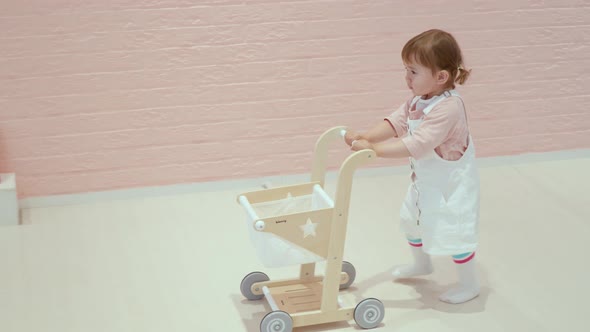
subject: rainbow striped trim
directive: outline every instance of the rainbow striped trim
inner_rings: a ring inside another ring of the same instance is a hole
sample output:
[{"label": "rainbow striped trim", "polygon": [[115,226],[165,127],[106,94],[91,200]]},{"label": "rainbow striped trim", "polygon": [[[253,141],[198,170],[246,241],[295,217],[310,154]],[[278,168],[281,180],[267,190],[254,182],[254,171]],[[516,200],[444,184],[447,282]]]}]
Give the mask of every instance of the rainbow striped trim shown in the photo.
[{"label": "rainbow striped trim", "polygon": [[469,252],[465,253],[457,255],[453,255],[452,257],[455,263],[459,264],[463,264],[468,262],[474,258],[475,254],[475,252]]},{"label": "rainbow striped trim", "polygon": [[422,241],[421,239],[412,239],[408,238],[408,242],[411,246],[416,247],[421,247],[423,246]]}]

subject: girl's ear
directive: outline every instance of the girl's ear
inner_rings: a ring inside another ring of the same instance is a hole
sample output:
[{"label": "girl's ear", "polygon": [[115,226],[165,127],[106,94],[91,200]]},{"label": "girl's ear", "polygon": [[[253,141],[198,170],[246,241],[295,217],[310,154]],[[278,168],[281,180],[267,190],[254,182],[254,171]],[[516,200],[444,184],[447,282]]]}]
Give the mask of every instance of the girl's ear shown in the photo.
[{"label": "girl's ear", "polygon": [[439,71],[436,77],[437,84],[444,85],[446,84],[450,77],[450,76],[449,72],[445,70],[440,70],[442,71]]}]

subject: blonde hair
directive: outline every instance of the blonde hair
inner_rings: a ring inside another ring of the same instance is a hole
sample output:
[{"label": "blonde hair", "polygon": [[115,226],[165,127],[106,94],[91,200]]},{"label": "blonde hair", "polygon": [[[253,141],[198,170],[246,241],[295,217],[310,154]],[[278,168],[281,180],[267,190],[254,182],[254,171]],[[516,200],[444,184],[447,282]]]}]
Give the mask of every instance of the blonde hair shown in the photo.
[{"label": "blonde hair", "polygon": [[450,33],[437,29],[433,29],[424,32],[414,37],[407,42],[401,51],[402,58],[405,63],[411,63],[416,62],[423,66],[430,68],[433,72],[441,70],[445,70],[449,72],[449,79],[445,87],[448,88],[454,88],[456,83],[463,85],[472,71],[464,68],[462,54],[459,46],[455,39]]}]

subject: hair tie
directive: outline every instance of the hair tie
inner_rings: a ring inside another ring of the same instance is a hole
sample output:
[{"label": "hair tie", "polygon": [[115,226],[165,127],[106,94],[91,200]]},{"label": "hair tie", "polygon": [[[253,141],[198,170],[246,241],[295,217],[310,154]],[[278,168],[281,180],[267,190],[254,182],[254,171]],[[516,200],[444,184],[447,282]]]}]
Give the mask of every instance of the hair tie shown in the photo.
[{"label": "hair tie", "polygon": [[457,67],[458,71],[464,70],[464,69],[461,65]]}]

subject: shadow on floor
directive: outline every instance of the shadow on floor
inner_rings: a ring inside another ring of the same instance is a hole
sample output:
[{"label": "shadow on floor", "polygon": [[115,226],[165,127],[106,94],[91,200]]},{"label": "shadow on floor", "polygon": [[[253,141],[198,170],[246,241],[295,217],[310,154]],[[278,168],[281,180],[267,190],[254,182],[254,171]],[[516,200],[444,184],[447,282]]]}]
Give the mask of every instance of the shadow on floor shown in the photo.
[{"label": "shadow on floor", "polygon": [[[434,280],[429,279],[433,277],[402,279],[394,281],[391,276],[391,272],[393,268],[386,270],[360,282],[354,284],[354,287],[350,287],[350,291],[354,293],[360,298],[368,296],[373,296],[378,297],[383,303],[386,308],[413,309],[419,310],[430,309],[447,313],[474,313],[484,311],[488,297],[492,290],[488,286],[484,286],[488,284],[486,278],[480,278],[486,275],[479,266],[478,273],[482,287],[479,296],[472,300],[461,304],[449,304],[438,300],[438,296],[454,286],[453,284],[443,285]],[[392,287],[403,286],[412,287],[419,296],[413,299],[399,299],[401,300],[379,298],[376,294],[364,294],[369,289],[384,283],[391,284]]]}]

